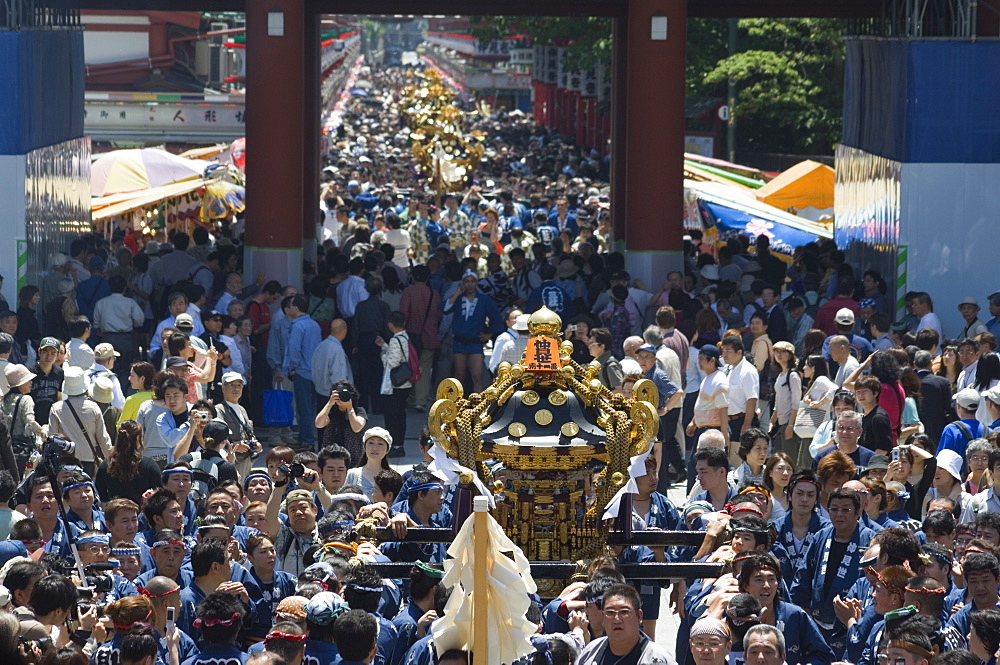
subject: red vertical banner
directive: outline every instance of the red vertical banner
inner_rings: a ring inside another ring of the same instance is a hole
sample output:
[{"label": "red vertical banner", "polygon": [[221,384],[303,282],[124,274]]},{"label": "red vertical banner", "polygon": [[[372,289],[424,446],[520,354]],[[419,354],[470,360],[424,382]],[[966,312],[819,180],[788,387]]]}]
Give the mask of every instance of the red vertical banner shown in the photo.
[{"label": "red vertical banner", "polygon": [[532,114],[536,122],[545,127],[545,115],[544,111],[545,107],[544,98],[544,85],[536,79],[531,82],[533,93],[532,110]]},{"label": "red vertical banner", "polygon": [[597,132],[596,97],[582,97],[582,102],[584,109],[583,113],[585,126],[585,135],[583,144],[589,148],[593,148],[597,147]]},{"label": "red vertical banner", "polygon": [[567,135],[571,133],[571,119],[572,115],[571,92],[565,89],[559,89],[560,101],[560,115],[561,125],[559,129],[560,133]]},{"label": "red vertical banner", "polygon": [[587,145],[586,101],[579,92],[575,93],[576,101],[576,139],[577,145]]}]

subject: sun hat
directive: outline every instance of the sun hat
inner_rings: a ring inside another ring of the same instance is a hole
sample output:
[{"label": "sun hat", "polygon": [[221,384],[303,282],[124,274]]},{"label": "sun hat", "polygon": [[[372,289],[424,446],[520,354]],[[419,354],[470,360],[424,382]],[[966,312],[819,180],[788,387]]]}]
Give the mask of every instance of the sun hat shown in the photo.
[{"label": "sun hat", "polygon": [[707,264],[701,268],[700,272],[702,279],[714,281],[719,279],[720,275],[718,266],[714,264]]},{"label": "sun hat", "polygon": [[869,460],[866,471],[875,470],[888,470],[889,458],[885,455],[873,455]]},{"label": "sun hat", "polygon": [[105,360],[112,357],[120,357],[121,354],[115,350],[113,346],[109,343],[102,343],[97,345],[94,350],[95,358],[99,360]]},{"label": "sun hat", "polygon": [[782,350],[794,354],[795,352],[795,347],[790,342],[784,341],[780,341],[773,344],[773,350]]},{"label": "sun hat", "polygon": [[557,269],[558,278],[568,278],[576,275],[578,269],[575,263],[572,259],[564,259],[559,262]]},{"label": "sun hat", "polygon": [[978,310],[980,307],[977,301],[974,297],[964,297],[958,304],[959,309],[964,305],[969,304],[974,305]]},{"label": "sun hat", "polygon": [[84,369],[72,366],[65,369],[62,392],[68,396],[74,396],[85,395],[87,392]]},{"label": "sun hat", "polygon": [[35,378],[36,374],[32,373],[28,368],[23,365],[17,364],[8,364],[4,371],[6,380],[10,388],[16,388]]},{"label": "sun hat", "polygon": [[103,404],[107,404],[111,402],[114,394],[114,385],[111,379],[106,376],[98,376],[91,385],[90,392],[91,398],[96,402]]},{"label": "sun hat", "polygon": [[938,468],[940,468],[952,475],[958,482],[962,482],[962,475],[963,457],[956,452],[950,449],[945,449],[937,453]]},{"label": "sun hat", "polygon": [[392,437],[390,433],[382,427],[375,426],[367,429],[363,436],[363,443],[367,443],[370,438],[377,437],[382,438],[391,448],[392,444]]},{"label": "sun hat", "polygon": [[530,315],[526,314],[520,314],[515,320],[513,327],[514,330],[519,331],[528,331],[528,322]]}]

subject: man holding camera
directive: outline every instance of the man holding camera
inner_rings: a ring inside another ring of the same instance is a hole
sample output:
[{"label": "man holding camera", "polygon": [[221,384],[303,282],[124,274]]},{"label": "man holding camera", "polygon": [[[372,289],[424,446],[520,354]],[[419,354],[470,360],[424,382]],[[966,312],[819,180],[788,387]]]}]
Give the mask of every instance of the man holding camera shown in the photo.
[{"label": "man holding camera", "polygon": [[274,543],[277,556],[276,570],[282,570],[296,576],[304,570],[303,557],[307,550],[320,543],[316,526],[317,507],[312,492],[319,490],[319,478],[315,472],[308,470],[298,480],[298,488],[290,492],[284,500],[288,520],[283,524],[279,519],[279,513],[283,500],[282,488],[288,484],[289,478],[283,470],[276,471],[275,490],[268,501],[266,515],[266,528]]},{"label": "man holding camera", "polygon": [[[50,574],[40,579],[35,585],[28,604],[33,616],[21,613],[20,617],[21,629],[21,639],[25,641],[39,641],[43,652],[54,644],[59,632],[67,629],[68,621],[78,607],[79,594],[77,588],[67,576],[56,574]],[[94,605],[89,605],[74,621],[78,627],[70,634],[70,641],[81,649],[90,637],[98,618],[97,610]]]},{"label": "man holding camera", "polygon": [[110,536],[106,533],[94,530],[89,530],[81,533],[77,538],[77,543],[80,560],[88,576],[85,581],[87,586],[95,586],[95,591],[103,595],[102,602],[110,602],[117,599],[136,595],[137,591],[136,585],[123,576],[107,574],[117,566],[109,563],[111,551]]},{"label": "man holding camera", "polygon": [[222,377],[222,389],[223,401],[216,405],[216,417],[224,421],[228,426],[231,433],[231,444],[235,453],[236,465],[240,478],[245,478],[249,475],[253,461],[262,451],[262,446],[255,436],[253,423],[246,410],[239,402],[242,397],[244,388],[244,379],[242,375],[236,372],[225,372]]}]

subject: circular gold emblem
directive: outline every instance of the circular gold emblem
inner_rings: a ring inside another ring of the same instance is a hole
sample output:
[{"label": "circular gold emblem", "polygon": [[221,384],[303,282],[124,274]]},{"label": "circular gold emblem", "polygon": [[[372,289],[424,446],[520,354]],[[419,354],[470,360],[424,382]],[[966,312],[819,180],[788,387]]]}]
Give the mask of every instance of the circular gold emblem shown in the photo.
[{"label": "circular gold emblem", "polygon": [[611,477],[611,482],[615,485],[620,485],[624,483],[625,479],[624,475],[620,472],[615,472]]},{"label": "circular gold emblem", "polygon": [[556,389],[549,393],[548,398],[549,403],[554,406],[560,406],[566,403],[567,399],[565,393],[561,390]]},{"label": "circular gold emblem", "polygon": [[508,427],[508,434],[513,437],[518,438],[524,436],[527,430],[525,424],[518,422],[512,422]]},{"label": "circular gold emblem", "polygon": [[553,418],[552,414],[549,410],[545,409],[540,409],[535,414],[535,420],[537,424],[544,426],[548,425],[552,422]]},{"label": "circular gold emblem", "polygon": [[528,390],[523,393],[521,400],[523,404],[527,406],[531,406],[535,405],[539,402],[540,398],[537,392],[532,390]]},{"label": "circular gold emblem", "polygon": [[574,422],[566,422],[561,427],[561,432],[564,436],[572,438],[579,433],[580,429],[579,425]]}]

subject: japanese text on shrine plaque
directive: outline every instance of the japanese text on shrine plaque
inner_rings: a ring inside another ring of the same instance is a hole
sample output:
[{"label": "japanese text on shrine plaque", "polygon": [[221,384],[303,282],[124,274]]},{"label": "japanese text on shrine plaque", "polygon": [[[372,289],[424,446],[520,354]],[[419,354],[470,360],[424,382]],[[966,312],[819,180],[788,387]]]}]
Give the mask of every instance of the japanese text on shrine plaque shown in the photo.
[{"label": "japanese text on shrine plaque", "polygon": [[524,366],[527,371],[558,371],[561,367],[559,352],[559,342],[553,337],[537,336],[529,339],[526,349]]}]

